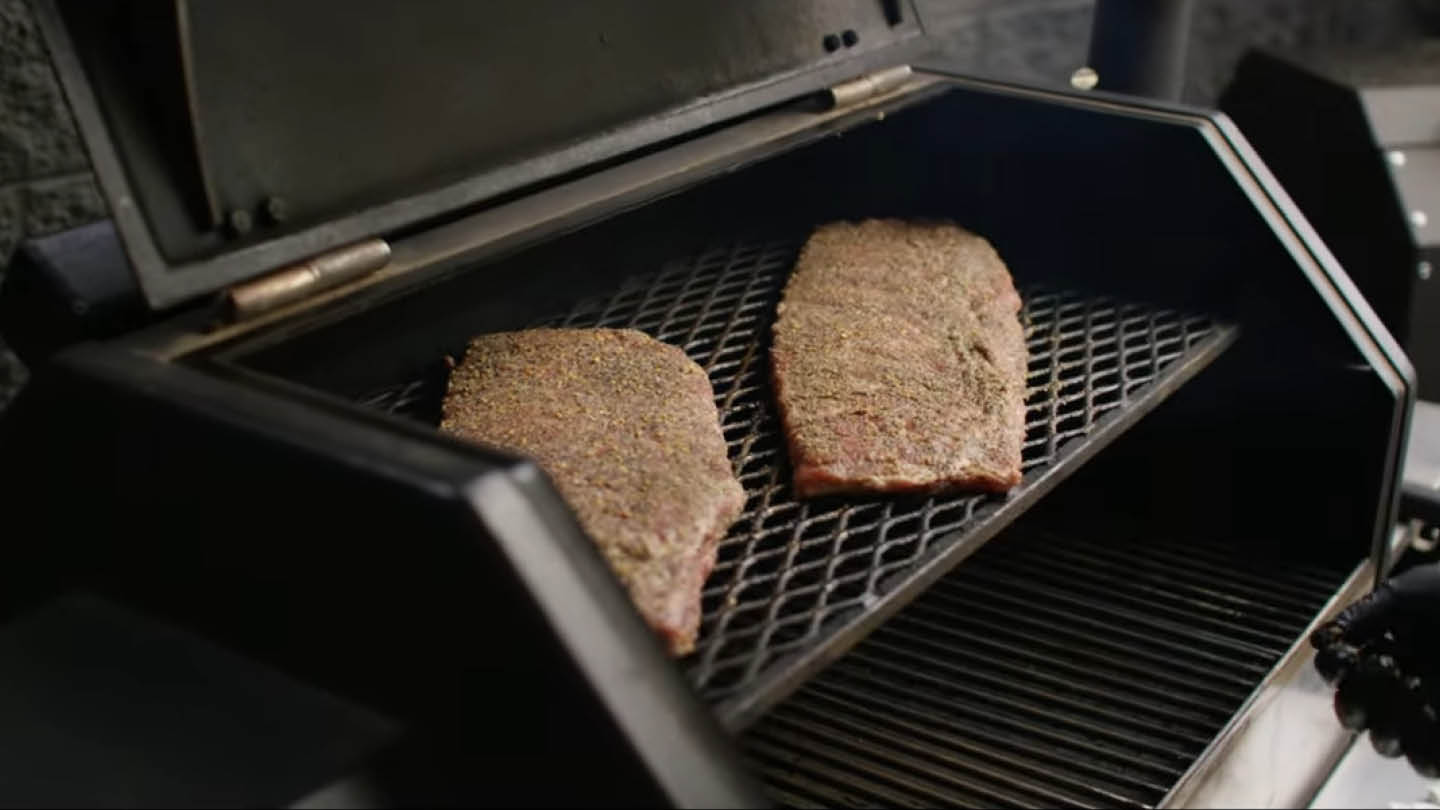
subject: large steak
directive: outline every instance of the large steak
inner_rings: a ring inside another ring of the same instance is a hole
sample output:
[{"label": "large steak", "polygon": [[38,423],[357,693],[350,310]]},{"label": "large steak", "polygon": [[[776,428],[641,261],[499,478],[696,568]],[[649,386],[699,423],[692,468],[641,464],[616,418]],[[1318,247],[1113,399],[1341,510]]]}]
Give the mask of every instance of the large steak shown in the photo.
[{"label": "large steak", "polygon": [[692,651],[700,620],[700,591],[715,562],[716,544],[741,512],[746,497],[732,470],[707,374],[679,349],[632,330],[592,329],[537,329],[476,337],[450,378],[440,428],[455,435],[533,458],[548,475],[617,574],[644,618],[677,656]]},{"label": "large steak", "polygon": [[954,490],[1004,491],[1021,481],[1021,451],[1025,433],[1026,343],[1017,315],[1021,302],[1006,268],[988,241],[951,224],[869,220],[857,223],[839,222],[818,227],[805,245],[784,293],[773,332],[772,369],[778,403],[788,440],[797,494],[935,492]]}]

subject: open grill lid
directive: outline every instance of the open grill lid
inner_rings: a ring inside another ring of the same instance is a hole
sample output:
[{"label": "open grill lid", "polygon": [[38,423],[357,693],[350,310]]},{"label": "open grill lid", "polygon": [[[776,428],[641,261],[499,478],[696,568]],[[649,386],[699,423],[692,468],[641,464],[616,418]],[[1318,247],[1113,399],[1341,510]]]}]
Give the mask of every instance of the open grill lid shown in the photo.
[{"label": "open grill lid", "polygon": [[582,3],[554,0],[499,5],[446,0],[418,4],[355,0],[229,3],[147,2],[143,0],[44,0],[38,4],[42,27],[127,252],[149,305],[159,309],[256,277],[321,252],[472,208],[495,198],[908,59],[924,46],[923,27],[910,0],[810,0],[692,4],[634,0]]}]

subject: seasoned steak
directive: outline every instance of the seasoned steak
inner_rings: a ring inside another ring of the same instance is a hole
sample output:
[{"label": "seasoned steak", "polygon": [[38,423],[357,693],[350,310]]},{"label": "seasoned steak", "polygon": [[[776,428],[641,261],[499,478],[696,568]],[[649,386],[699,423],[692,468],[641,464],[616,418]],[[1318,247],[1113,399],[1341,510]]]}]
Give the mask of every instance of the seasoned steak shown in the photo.
[{"label": "seasoned steak", "polygon": [[532,458],[547,473],[627,589],[638,610],[676,656],[692,652],[700,620],[700,591],[715,563],[716,545],[742,510],[746,495],[732,472],[707,374],[679,349],[632,330],[594,329],[538,329],[476,337],[451,375],[443,407],[442,431]]},{"label": "seasoned steak", "polygon": [[1019,483],[1025,426],[1026,344],[1018,313],[1021,302],[1006,268],[988,241],[951,224],[871,220],[828,224],[817,228],[805,245],[784,292],[773,331],[772,372],[780,411],[789,443],[796,494],[937,492],[952,490],[1004,491]]}]

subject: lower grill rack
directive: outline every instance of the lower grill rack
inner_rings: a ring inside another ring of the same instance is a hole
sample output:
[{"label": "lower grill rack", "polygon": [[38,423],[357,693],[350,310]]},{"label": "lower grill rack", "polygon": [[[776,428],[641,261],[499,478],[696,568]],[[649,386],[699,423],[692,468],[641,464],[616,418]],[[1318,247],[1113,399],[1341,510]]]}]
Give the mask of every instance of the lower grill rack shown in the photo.
[{"label": "lower grill rack", "polygon": [[[749,497],[744,513],[719,546],[717,564],[703,592],[703,618],[696,653],[686,662],[691,681],[731,728],[741,729],[964,556],[980,546],[1087,459],[1212,361],[1237,337],[1236,328],[1200,316],[1053,289],[1021,285],[1029,362],[1023,483],[1007,494],[797,500],[790,490],[791,474],[769,380],[768,346],[775,309],[807,233],[770,238],[737,238],[674,260],[655,273],[621,280],[612,294],[584,302],[540,325],[635,328],[682,348],[710,375],[732,463]],[[362,404],[433,423],[437,421],[446,372],[440,370],[363,397]]]},{"label": "lower grill rack", "polygon": [[1257,559],[1253,549],[1181,544],[1141,536],[1087,540],[1021,528],[977,553],[753,726],[743,738],[747,755],[780,803],[793,807],[880,806],[1154,806],[1161,801],[1343,583],[1344,575],[1292,561]]}]

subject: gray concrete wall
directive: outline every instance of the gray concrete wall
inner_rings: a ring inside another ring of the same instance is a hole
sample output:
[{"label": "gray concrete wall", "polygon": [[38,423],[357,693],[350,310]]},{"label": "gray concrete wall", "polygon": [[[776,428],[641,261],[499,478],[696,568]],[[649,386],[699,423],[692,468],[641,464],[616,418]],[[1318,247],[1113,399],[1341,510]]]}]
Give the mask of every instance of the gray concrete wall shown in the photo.
[{"label": "gray concrete wall", "polygon": [[[7,264],[16,244],[26,236],[46,234],[106,216],[105,206],[89,172],[88,163],[67,106],[36,28],[27,0],[0,0],[0,273]],[[24,381],[25,371],[0,340],[0,411]]]},{"label": "gray concrete wall", "polygon": [[[105,207],[88,170],[86,157],[41,41],[27,0],[0,0],[0,274],[21,238],[46,234],[105,216]],[[1241,51],[1252,45],[1293,48],[1382,43],[1417,36],[1417,8],[1436,5],[1436,0],[1198,0],[1189,56],[1185,100],[1202,105],[1212,105]],[[948,55],[965,70],[990,77],[1039,84],[1063,84],[1086,57],[1092,0],[918,0],[931,20],[944,30]],[[0,411],[23,382],[25,371],[0,341]]]}]

